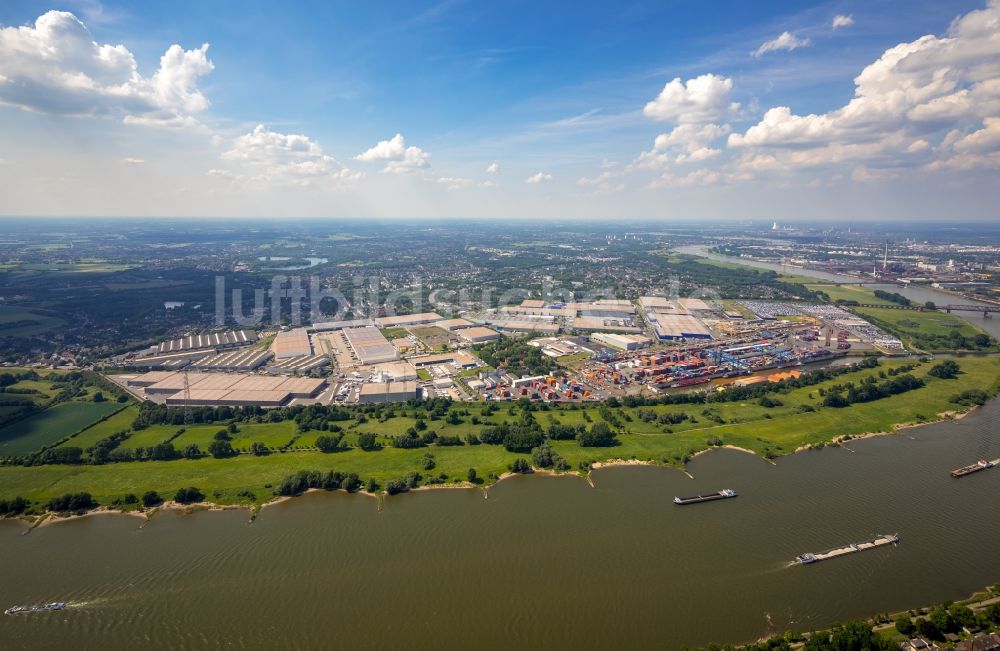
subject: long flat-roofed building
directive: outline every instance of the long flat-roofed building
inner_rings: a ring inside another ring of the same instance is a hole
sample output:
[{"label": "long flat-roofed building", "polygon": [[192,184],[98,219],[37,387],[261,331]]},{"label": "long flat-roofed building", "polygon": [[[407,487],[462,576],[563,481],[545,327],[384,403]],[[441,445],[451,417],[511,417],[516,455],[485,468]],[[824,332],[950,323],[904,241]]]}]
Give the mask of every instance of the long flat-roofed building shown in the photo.
[{"label": "long flat-roofed building", "polygon": [[433,312],[415,314],[383,317],[375,319],[375,324],[382,328],[414,325],[427,324],[442,320],[441,315]]},{"label": "long flat-roofed building", "polygon": [[468,368],[477,366],[480,362],[476,357],[464,350],[459,350],[451,352],[443,353],[410,358],[409,361],[414,367],[418,368],[441,364],[451,364],[459,368]]},{"label": "long flat-roofed building", "polygon": [[608,331],[629,332],[640,332],[640,328],[636,326],[630,314],[627,318],[602,317],[592,316],[583,316],[572,319],[571,327],[576,330]]},{"label": "long flat-roofed building", "polygon": [[398,350],[387,340],[380,330],[374,327],[365,327],[363,328],[349,328],[342,331],[349,346],[360,364],[365,365],[398,360]]},{"label": "long flat-roofed building", "polygon": [[159,345],[157,353],[162,354],[196,350],[213,349],[217,350],[254,344],[258,340],[257,333],[251,330],[234,330],[222,332],[215,332],[189,336],[164,342]]},{"label": "long flat-roofed building", "polygon": [[646,347],[650,345],[651,341],[648,337],[642,335],[630,334],[606,333],[596,333],[591,336],[592,341],[601,343],[615,349],[626,351],[631,351]]},{"label": "long flat-roofed building", "polygon": [[313,371],[330,365],[330,359],[328,355],[313,355],[309,356],[305,356],[286,358],[282,360],[277,360],[267,366],[266,371],[273,374],[300,375],[308,374]]},{"label": "long flat-roofed building", "polygon": [[208,370],[250,371],[264,365],[274,355],[270,350],[258,348],[252,349],[237,349],[209,355],[195,361],[189,366],[193,369]]},{"label": "long flat-roofed building", "polygon": [[326,381],[318,378],[264,376],[234,373],[151,372],[127,381],[128,386],[142,389],[148,397],[161,397],[166,405],[258,406],[267,407],[283,405],[296,398],[308,399],[317,396],[326,385]]},{"label": "long flat-roofed building", "polygon": [[283,331],[278,332],[272,344],[272,349],[277,360],[288,358],[313,355],[313,352],[308,331],[306,328],[296,328],[291,330]]},{"label": "long flat-roofed building", "polygon": [[498,332],[489,328],[480,326],[459,329],[456,333],[461,339],[473,343],[479,343],[491,341],[498,339],[503,335]]},{"label": "long flat-roofed building", "polygon": [[399,402],[412,399],[417,397],[417,383],[413,381],[398,382],[370,383],[362,385],[359,395],[359,403],[376,403]]},{"label": "long flat-roofed building", "polygon": [[387,381],[401,382],[402,381],[416,381],[418,377],[415,369],[410,363],[403,361],[398,361],[379,364],[372,366],[371,370],[374,376],[381,376]]},{"label": "long flat-roofed building", "polygon": [[475,324],[467,319],[458,318],[454,319],[449,319],[438,321],[434,325],[448,331],[455,331],[460,329],[473,327]]},{"label": "long flat-roofed building", "polygon": [[690,338],[705,339],[712,339],[711,334],[708,328],[697,318],[688,314],[647,314],[647,319],[659,339],[686,339]]}]

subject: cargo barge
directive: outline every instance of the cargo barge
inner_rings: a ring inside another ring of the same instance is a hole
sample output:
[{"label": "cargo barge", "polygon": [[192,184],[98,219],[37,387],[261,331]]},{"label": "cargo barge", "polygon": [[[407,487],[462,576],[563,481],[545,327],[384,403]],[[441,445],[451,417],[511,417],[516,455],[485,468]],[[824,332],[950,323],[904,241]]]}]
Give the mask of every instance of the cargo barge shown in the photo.
[{"label": "cargo barge", "polygon": [[989,461],[982,459],[980,459],[977,463],[962,467],[951,471],[951,476],[957,478],[995,467],[995,466],[1000,465],[1000,459],[996,459]]},{"label": "cargo barge", "polygon": [[64,610],[67,605],[63,602],[52,602],[47,604],[27,606],[12,606],[4,611],[4,615],[31,614],[29,613],[50,612]]},{"label": "cargo barge", "polygon": [[878,548],[884,546],[897,544],[899,540],[898,534],[880,534],[869,540],[823,551],[824,552],[806,553],[796,556],[795,561],[800,564],[808,564],[839,557],[859,552]]},{"label": "cargo barge", "polygon": [[724,499],[733,498],[737,496],[736,490],[728,489],[724,489],[717,492],[703,495],[684,497],[679,497],[675,496],[673,500],[675,504],[680,505],[694,504],[699,503]]}]

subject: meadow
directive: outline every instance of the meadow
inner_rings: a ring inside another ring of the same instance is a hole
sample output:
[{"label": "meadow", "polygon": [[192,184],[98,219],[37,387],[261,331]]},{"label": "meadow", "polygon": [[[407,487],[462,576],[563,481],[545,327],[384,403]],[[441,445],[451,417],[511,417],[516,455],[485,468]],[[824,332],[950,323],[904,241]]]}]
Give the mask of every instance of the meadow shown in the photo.
[{"label": "meadow", "polygon": [[59,404],[0,429],[0,456],[13,456],[31,453],[52,445],[85,428],[96,421],[120,408],[117,403],[109,402],[100,403],[77,401],[70,401]]},{"label": "meadow", "polygon": [[[940,379],[927,375],[934,362],[923,362],[910,372],[926,381],[926,386],[901,394],[840,409],[822,406],[821,390],[850,381],[855,383],[916,360],[885,360],[876,368],[855,371],[826,382],[770,395],[782,404],[766,408],[757,400],[735,402],[627,408],[601,408],[536,410],[531,413],[543,429],[553,422],[591,426],[609,414],[624,427],[616,447],[582,448],[574,441],[550,441],[552,448],[567,460],[573,472],[583,472],[591,463],[616,459],[630,459],[681,467],[690,455],[720,443],[737,446],[767,457],[792,453],[800,447],[830,443],[838,438],[890,431],[900,424],[926,422],[963,409],[948,400],[952,395],[978,387],[994,395],[1000,390],[1000,358],[967,358],[958,360],[962,372],[956,379]],[[104,504],[127,493],[155,490],[168,497],[182,486],[198,486],[212,501],[220,503],[265,502],[273,497],[273,489],[286,475],[302,470],[354,472],[384,484],[413,471],[454,483],[465,481],[470,467],[487,483],[505,472],[515,459],[530,456],[509,452],[499,445],[470,445],[400,449],[388,446],[390,439],[416,424],[414,408],[405,407],[402,415],[387,420],[341,421],[347,443],[354,445],[360,432],[374,432],[384,447],[370,452],[353,447],[327,455],[314,450],[293,450],[257,457],[246,453],[232,458],[137,462],[103,465],[0,466],[0,498],[20,495],[39,501],[68,492],[87,491]],[[444,419],[426,421],[429,428],[442,435],[465,436],[502,421],[515,422],[523,415],[521,406],[507,402],[491,413],[485,403],[457,403],[451,407],[463,422],[449,425]],[[294,434],[292,422],[272,424],[240,424],[235,441],[278,442]],[[180,448],[187,441],[205,444],[223,425],[191,426],[173,442]],[[688,414],[688,421],[668,426],[642,420],[641,413],[647,411]],[[152,427],[139,433],[152,439],[170,438],[177,427]],[[303,432],[292,448],[311,445],[322,432]],[[430,471],[423,470],[427,453],[433,456],[435,467]]]},{"label": "meadow", "polygon": [[951,342],[941,338],[948,338],[952,332],[957,332],[966,339],[972,339],[979,335],[985,335],[984,331],[958,315],[935,311],[916,311],[860,307],[850,309],[867,320],[891,332],[907,345],[932,352],[945,352],[955,349]]}]

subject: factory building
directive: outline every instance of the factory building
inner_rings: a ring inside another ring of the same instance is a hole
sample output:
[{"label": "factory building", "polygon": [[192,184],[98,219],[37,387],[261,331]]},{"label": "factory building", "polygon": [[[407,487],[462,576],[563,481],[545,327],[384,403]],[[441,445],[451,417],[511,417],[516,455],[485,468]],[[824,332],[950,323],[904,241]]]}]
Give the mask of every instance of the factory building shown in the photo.
[{"label": "factory building", "polygon": [[256,332],[249,330],[235,330],[231,331],[193,335],[164,342],[159,345],[156,351],[157,354],[175,353],[185,351],[212,349],[219,350],[253,344],[258,340]]},{"label": "factory building", "polygon": [[623,319],[610,317],[584,316],[573,318],[570,325],[573,329],[583,331],[593,331],[640,332],[641,330],[634,322],[631,315]]},{"label": "factory building", "polygon": [[209,349],[205,350],[200,350],[149,356],[143,357],[138,357],[128,362],[128,365],[140,368],[157,368],[178,369],[186,366],[193,361],[200,359],[213,352]]},{"label": "factory building", "polygon": [[472,326],[474,327],[465,328],[458,330],[456,334],[465,341],[472,343],[482,343],[498,339],[502,336],[498,332],[489,328],[480,326]]},{"label": "factory building", "polygon": [[412,325],[430,324],[442,320],[441,315],[432,312],[407,315],[381,317],[374,320],[376,324],[379,328],[402,327]]},{"label": "factory building", "polygon": [[400,402],[416,398],[418,392],[417,383],[413,381],[405,381],[403,382],[390,382],[368,383],[362,385],[359,395],[359,402],[364,404],[375,403]]},{"label": "factory building", "polygon": [[704,311],[705,312],[715,311],[715,308],[702,299],[694,298],[682,298],[677,301],[683,309],[692,312]]},{"label": "factory building", "polygon": [[298,398],[304,399],[313,398],[321,392],[326,385],[326,380],[315,378],[298,378],[274,377],[232,373],[165,372],[151,372],[128,380],[127,385],[134,388],[141,388],[147,397],[160,396],[166,405],[252,406],[279,406]]},{"label": "factory building", "polygon": [[191,363],[189,368],[201,370],[248,371],[254,370],[265,364],[273,355],[270,350],[254,348],[252,349],[240,349],[208,355]]},{"label": "factory building", "polygon": [[268,373],[278,375],[306,375],[318,369],[324,368],[330,364],[330,358],[326,355],[311,355],[307,356],[294,357],[278,360],[268,365],[266,369]]},{"label": "factory building", "polygon": [[432,366],[440,364],[451,364],[458,368],[472,368],[479,365],[479,360],[474,356],[463,350],[459,350],[453,352],[410,358],[410,362],[417,368]]},{"label": "factory building", "polygon": [[359,327],[368,327],[376,325],[371,319],[355,319],[353,320],[345,320],[313,323],[308,329],[311,332],[321,332],[334,331],[348,328]]},{"label": "factory building", "polygon": [[378,381],[390,381],[395,382],[416,381],[418,376],[415,368],[411,364],[401,361],[399,362],[392,362],[374,365],[371,369],[373,377],[380,378]]},{"label": "factory building", "polygon": [[711,332],[698,318],[688,314],[673,314],[647,313],[646,318],[658,338],[675,340],[692,338],[699,339],[712,339]]},{"label": "factory building", "polygon": [[272,344],[272,349],[276,359],[280,360],[288,358],[312,355],[313,351],[310,341],[309,334],[306,328],[294,328],[296,329],[282,331],[278,332]]},{"label": "factory building", "polygon": [[475,324],[467,319],[458,318],[454,319],[448,319],[439,321],[433,324],[447,331],[455,331],[460,329],[473,327]]},{"label": "factory building", "polygon": [[392,361],[398,358],[397,350],[385,337],[379,329],[372,327],[349,328],[342,331],[345,338],[359,364],[364,365]]},{"label": "factory building", "polygon": [[611,348],[624,351],[632,351],[650,346],[651,340],[647,337],[640,335],[609,333],[596,333],[591,336],[591,340],[605,345]]}]

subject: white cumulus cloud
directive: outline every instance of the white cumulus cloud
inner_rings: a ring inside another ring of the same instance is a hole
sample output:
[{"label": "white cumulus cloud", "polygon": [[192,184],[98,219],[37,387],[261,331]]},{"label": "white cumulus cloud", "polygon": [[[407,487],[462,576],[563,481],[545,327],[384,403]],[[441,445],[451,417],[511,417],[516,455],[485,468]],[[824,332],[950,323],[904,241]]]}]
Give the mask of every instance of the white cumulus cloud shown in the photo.
[{"label": "white cumulus cloud", "polygon": [[553,180],[553,176],[550,174],[542,172],[539,172],[531,176],[526,179],[526,183],[534,185],[535,184],[547,183]]},{"label": "white cumulus cloud", "polygon": [[667,83],[657,97],[645,105],[643,111],[646,116],[659,121],[670,121],[680,123],[701,123],[712,122],[735,114],[739,109],[739,104],[731,101],[730,95],[733,85],[732,79],[710,74],[705,74],[684,82],[678,77]]},{"label": "white cumulus cloud", "polygon": [[171,45],[160,60],[159,68],[148,78],[141,74],[133,54],[123,45],[97,44],[84,24],[71,12],[49,11],[38,18],[33,25],[0,28],[0,103],[35,112],[77,116],[105,115],[122,116],[128,123],[152,126],[192,126],[195,122],[192,116],[207,109],[210,103],[198,87],[199,78],[213,70],[214,66],[207,56],[208,43],[195,50],[185,50],[179,45]]},{"label": "white cumulus cloud", "polygon": [[705,124],[706,125],[679,124],[672,131],[656,136],[652,150],[640,154],[630,167],[630,169],[642,168],[659,169],[682,163],[700,162],[714,158],[722,154],[722,149],[710,147],[711,143],[730,133],[731,129],[729,125]]},{"label": "white cumulus cloud", "polygon": [[790,51],[810,45],[810,39],[806,38],[800,38],[786,31],[777,37],[767,41],[760,45],[751,55],[755,57],[759,57],[766,53],[781,50]]},{"label": "white cumulus cloud", "polygon": [[[272,131],[263,125],[257,125],[253,131],[235,139],[231,148],[220,155],[223,160],[239,164],[247,169],[251,180],[301,186],[324,185],[330,187],[340,187],[351,184],[361,177],[360,173],[346,168],[332,157],[325,154],[319,144],[304,135],[284,134]],[[227,177],[227,170],[210,170],[209,175]]]},{"label": "white cumulus cloud", "polygon": [[441,177],[437,179],[437,183],[442,185],[449,190],[457,190],[468,187],[473,183],[471,179],[459,177]]},{"label": "white cumulus cloud", "polygon": [[380,141],[374,146],[361,154],[357,155],[355,159],[364,162],[376,162],[383,161],[387,162],[382,172],[405,173],[429,167],[429,154],[415,146],[406,146],[404,137],[398,133],[389,140]]},{"label": "white cumulus cloud", "polygon": [[836,15],[832,21],[832,28],[835,29],[853,26],[855,22],[852,15]]},{"label": "white cumulus cloud", "polygon": [[486,172],[491,175],[496,175],[500,174],[500,167],[498,161],[494,161],[486,168]]},{"label": "white cumulus cloud", "polygon": [[[924,165],[932,155],[939,160],[928,168],[992,166],[991,156],[1000,146],[990,135],[1000,114],[1000,0],[991,0],[984,9],[973,11],[955,20],[945,36],[928,35],[889,48],[874,62],[863,69],[855,79],[855,96],[845,105],[828,113],[800,115],[785,105],[768,109],[759,123],[728,137],[728,147],[752,150],[748,162],[761,155],[778,167],[789,169],[803,165],[821,165],[855,160],[865,162],[868,177],[880,167]],[[949,164],[941,161],[954,154],[964,157]],[[913,145],[922,140],[931,146]]]},{"label": "white cumulus cloud", "polygon": [[126,157],[121,161],[130,165],[140,165],[146,162],[144,159],[131,157]]}]

